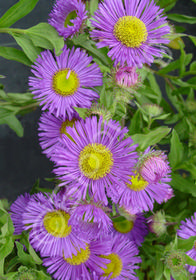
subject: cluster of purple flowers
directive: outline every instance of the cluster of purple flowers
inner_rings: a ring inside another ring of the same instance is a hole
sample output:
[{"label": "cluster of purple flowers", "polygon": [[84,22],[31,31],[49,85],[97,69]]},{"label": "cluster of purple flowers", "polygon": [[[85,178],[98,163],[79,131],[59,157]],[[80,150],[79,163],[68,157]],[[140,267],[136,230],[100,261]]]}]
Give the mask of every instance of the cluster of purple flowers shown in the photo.
[{"label": "cluster of purple flowers", "polygon": [[[142,155],[136,152],[137,144],[134,144],[132,138],[127,136],[128,128],[122,128],[118,122],[113,120],[104,121],[102,117],[91,116],[84,120],[80,118],[74,108],[90,108],[92,103],[99,98],[97,87],[102,85],[102,74],[97,64],[82,50],[78,48],[68,49],[65,45],[59,57],[47,50],[41,53],[32,67],[32,72],[35,76],[29,78],[29,85],[35,98],[39,99],[43,112],[39,124],[39,134],[40,144],[44,152],[54,163],[54,172],[59,181],[59,189],[51,195],[47,193],[39,193],[32,195],[22,195],[11,205],[11,215],[15,229],[15,234],[20,234],[24,230],[29,231],[29,237],[30,243],[43,259],[43,264],[54,278],[60,280],[75,280],[138,279],[134,270],[139,268],[137,264],[141,262],[138,249],[148,232],[144,211],[152,211],[155,203],[164,203],[174,195],[170,185],[170,169],[167,157],[163,152],[148,148]],[[98,40],[97,47],[103,47],[108,46],[110,50],[108,54],[114,61],[114,67],[119,63],[116,78],[118,84],[130,87],[137,83],[138,76],[135,71],[136,67],[141,67],[145,63],[149,64],[153,62],[154,56],[160,57],[163,52],[159,44],[169,42],[163,36],[169,33],[166,17],[162,15],[162,11],[153,1],[145,0],[123,0],[106,0],[100,4],[91,22],[94,28],[91,33],[92,38]],[[53,10],[50,15],[49,23],[56,28],[60,35],[66,39],[73,36],[81,30],[87,17],[85,7],[81,0],[57,0]],[[115,207],[116,215],[112,214]]]}]

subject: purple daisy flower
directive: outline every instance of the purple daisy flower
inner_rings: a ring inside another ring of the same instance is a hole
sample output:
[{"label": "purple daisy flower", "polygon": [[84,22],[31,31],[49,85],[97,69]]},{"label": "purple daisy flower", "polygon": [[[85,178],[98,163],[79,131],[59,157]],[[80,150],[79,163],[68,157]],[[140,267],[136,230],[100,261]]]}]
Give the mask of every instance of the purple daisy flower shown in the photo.
[{"label": "purple daisy flower", "polygon": [[165,44],[169,43],[169,39],[162,37],[170,32],[170,28],[167,24],[166,17],[162,14],[163,10],[160,10],[158,6],[155,5],[154,1],[146,0],[106,0],[100,3],[98,9],[93,17],[92,24],[95,28],[91,34],[92,38],[99,40],[96,47],[100,48],[108,46],[110,50],[108,56],[115,60],[114,65],[115,67],[119,62],[121,67],[122,66],[127,63],[127,66],[137,66],[141,68],[143,63],[152,64],[154,57],[161,57],[164,52],[160,47],[160,44],[164,43]]},{"label": "purple daisy flower", "polygon": [[101,267],[106,268],[106,265],[111,261],[102,259],[101,254],[109,255],[111,251],[111,242],[107,239],[102,240],[98,240],[87,243],[85,249],[81,248],[80,251],[77,251],[77,254],[69,258],[61,257],[50,257],[43,260],[43,265],[47,267],[47,271],[49,274],[53,274],[53,278],[59,280],[74,280],[78,279],[83,280],[92,280],[91,272],[95,271],[99,276],[102,271]]},{"label": "purple daisy flower", "polygon": [[137,256],[136,256],[139,252],[139,251],[135,244],[126,237],[121,235],[121,234],[116,233],[112,235],[111,234],[112,248],[111,252],[112,253],[107,256],[103,254],[100,256],[105,258],[106,260],[110,260],[110,264],[106,264],[107,268],[106,269],[102,267],[103,273],[102,271],[102,276],[105,277],[109,277],[109,279],[115,280],[119,280],[130,279],[135,280],[139,278],[135,276],[135,272],[134,269],[138,269],[140,267],[134,264],[139,263],[141,262],[141,258]]},{"label": "purple daisy flower", "polygon": [[[66,146],[66,151],[63,147],[59,147],[52,159],[56,164],[55,174],[57,175],[62,182],[59,186],[64,186],[65,184],[69,184],[70,195],[75,194],[78,199],[80,195],[84,200],[88,189],[90,196],[93,196],[95,201],[102,201],[106,206],[108,202],[106,195],[107,190],[111,189],[115,193],[115,184],[121,184],[127,181],[133,167],[136,162],[137,154],[135,151],[137,145],[133,145],[133,140],[129,137],[125,139],[124,138],[127,128],[121,128],[118,122],[112,120],[103,122],[101,117],[98,122],[97,117],[94,116],[85,120],[77,121],[74,128],[67,128],[67,132],[73,140],[63,135],[63,139]],[[108,195],[113,192],[109,191]]]},{"label": "purple daisy flower", "polygon": [[140,157],[136,167],[135,175],[131,176],[124,189],[119,187],[119,194],[121,197],[119,203],[120,205],[125,206],[133,210],[129,210],[134,214],[144,211],[148,211],[153,209],[153,205],[155,201],[159,203],[165,202],[173,196],[173,190],[167,183],[171,181],[170,174],[171,170],[166,159],[166,155],[160,151],[151,151],[150,153],[150,148],[148,148],[141,157]]},{"label": "purple daisy flower", "polygon": [[68,116],[69,121],[75,111],[73,107],[83,107],[88,108],[91,106],[91,102],[99,97],[99,96],[93,87],[102,85],[102,75],[96,63],[92,63],[92,57],[90,57],[83,51],[78,48],[70,50],[64,47],[63,51],[60,56],[53,56],[51,52],[47,50],[41,53],[32,67],[32,72],[36,77],[29,77],[29,85],[32,92],[39,101],[41,106],[43,105],[42,110],[46,110],[47,109],[57,117],[61,117],[65,119]]},{"label": "purple daisy flower", "polygon": [[[184,239],[188,239],[193,236],[196,236],[196,211],[193,216],[192,215],[190,219],[186,219],[186,223],[185,221],[181,221],[180,229],[178,230],[177,231],[177,235],[182,238]],[[192,249],[186,252],[186,254],[192,258],[192,259],[196,260],[196,242],[194,242],[194,245]],[[196,271],[196,266],[185,265],[190,273],[195,273]]]},{"label": "purple daisy flower", "polygon": [[167,200],[173,196],[173,191],[171,194],[172,188],[166,183],[170,180],[168,178],[164,178],[159,181],[161,182],[155,183],[149,183],[148,181],[144,180],[140,174],[136,173],[135,174],[134,176],[129,176],[131,177],[128,183],[123,187],[118,187],[119,193],[120,198],[119,203],[120,206],[125,206],[129,208],[132,214],[141,213],[139,212],[153,210],[154,203],[155,201],[160,204],[167,201]]},{"label": "purple daisy flower", "polygon": [[[30,230],[29,237],[30,242],[32,246],[36,251],[40,251],[41,256],[64,256],[69,257],[73,254],[77,254],[77,248],[86,248],[85,241],[80,238],[76,236],[75,230],[76,226],[72,226],[69,222],[70,216],[70,209],[71,201],[65,199],[60,197],[54,194],[50,197],[46,194],[39,193],[34,195],[30,200],[27,206],[23,215],[23,223],[25,229]],[[84,233],[82,238],[85,238]]]},{"label": "purple daisy flower", "polygon": [[75,121],[80,119],[79,115],[75,113],[70,121],[68,118],[58,117],[60,118],[58,118],[53,115],[49,112],[43,112],[40,118],[39,126],[38,130],[40,131],[38,134],[40,142],[43,152],[44,153],[49,157],[50,157],[56,147],[56,145],[59,146],[63,145],[62,138],[62,134],[64,134],[69,137],[69,136],[66,131],[66,128],[70,126],[72,128],[75,122]]},{"label": "purple daisy flower", "polygon": [[85,9],[85,4],[82,3],[81,0],[57,0],[56,4],[54,5],[53,9],[50,14],[49,13],[50,18],[48,21],[50,25],[51,25],[58,31],[59,35],[64,37],[64,39],[71,37],[78,32],[79,32],[82,27],[83,23],[87,18],[87,12]]},{"label": "purple daisy flower", "polygon": [[96,203],[91,200],[90,202],[82,202],[77,205],[73,212],[71,216],[70,221],[74,226],[74,224],[78,225],[80,231],[88,232],[88,234],[92,236],[90,237],[93,239],[98,236],[106,235],[111,229],[112,227],[112,222],[108,215],[107,216],[106,212],[111,212],[111,210],[110,209],[103,206],[102,203]]},{"label": "purple daisy flower", "polygon": [[144,237],[148,234],[148,229],[146,223],[146,219],[143,214],[139,213],[141,214],[131,215],[129,213],[129,217],[126,215],[128,219],[121,217],[121,219],[115,220],[113,220],[113,230],[114,232],[118,232],[122,235],[125,236],[135,243],[137,246],[141,246],[142,242],[144,241]]},{"label": "purple daisy flower", "polygon": [[22,220],[22,216],[29,201],[31,196],[30,195],[29,193],[26,193],[23,195],[18,196],[18,197],[10,207],[11,214],[11,218],[15,229],[14,232],[15,235],[19,235],[21,234],[23,230],[25,230]]}]

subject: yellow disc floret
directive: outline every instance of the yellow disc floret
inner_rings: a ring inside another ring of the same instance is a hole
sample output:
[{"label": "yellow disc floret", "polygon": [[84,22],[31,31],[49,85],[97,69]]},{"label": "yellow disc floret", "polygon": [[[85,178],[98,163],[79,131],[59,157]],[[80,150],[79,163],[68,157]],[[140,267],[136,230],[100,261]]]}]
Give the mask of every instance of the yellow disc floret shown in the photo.
[{"label": "yellow disc floret", "polygon": [[63,96],[69,96],[74,94],[77,90],[79,86],[79,79],[75,71],[74,71],[67,68],[66,69],[60,70],[55,73],[53,77],[52,86],[56,94],[59,94]]},{"label": "yellow disc floret", "polygon": [[81,249],[80,251],[77,251],[77,255],[72,254],[72,257],[70,258],[64,258],[65,261],[71,265],[79,265],[86,262],[89,259],[90,255],[90,250],[88,244],[85,249]]},{"label": "yellow disc floret", "polygon": [[107,175],[110,171],[113,164],[113,161],[112,154],[109,149],[105,146],[104,145],[95,143],[96,144],[90,144],[84,147],[84,149],[80,152],[79,161],[79,165],[81,170],[85,176],[91,179],[96,180],[102,178]]},{"label": "yellow disc floret", "polygon": [[128,221],[130,220],[123,219],[122,221],[114,222],[113,221],[113,226],[116,230],[117,231],[121,233],[125,234],[129,232],[133,229],[134,223],[133,221]]},{"label": "yellow disc floret", "polygon": [[137,48],[141,46],[147,39],[148,33],[145,25],[141,20],[134,16],[124,16],[120,18],[119,19],[116,23],[113,30],[114,34],[118,41],[121,41],[125,46],[133,48]]},{"label": "yellow disc floret", "polygon": [[111,262],[107,264],[105,264],[107,268],[103,268],[102,266],[102,270],[104,271],[104,274],[101,276],[108,277],[111,273],[111,275],[109,279],[113,279],[119,276],[121,273],[123,266],[121,258],[116,254],[114,253],[111,254],[107,256],[103,255],[99,256],[106,259],[109,259]]},{"label": "yellow disc floret", "polygon": [[69,120],[64,121],[61,126],[60,129],[60,133],[63,134],[67,135],[69,138],[69,134],[66,132],[66,128],[69,127],[73,127],[75,123],[77,120],[76,118],[72,119],[71,121]]},{"label": "yellow disc floret", "polygon": [[43,223],[45,228],[47,232],[56,237],[60,237],[61,238],[66,237],[70,234],[71,230],[71,226],[68,226],[68,223],[70,216],[69,214],[62,210],[55,210],[57,211],[49,212],[44,216]]},{"label": "yellow disc floret", "polygon": [[125,184],[131,189],[135,191],[140,191],[144,189],[148,186],[148,182],[143,179],[142,177],[137,174],[134,176],[129,176],[131,177],[130,182],[131,182],[130,184],[128,183]]}]

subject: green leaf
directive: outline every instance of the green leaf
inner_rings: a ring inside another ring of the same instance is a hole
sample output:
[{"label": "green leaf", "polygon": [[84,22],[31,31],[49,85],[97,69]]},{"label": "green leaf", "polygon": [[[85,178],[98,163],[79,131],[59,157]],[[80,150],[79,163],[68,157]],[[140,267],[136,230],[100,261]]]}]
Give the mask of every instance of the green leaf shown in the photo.
[{"label": "green leaf", "polygon": [[11,100],[12,104],[25,104],[34,103],[36,102],[34,98],[33,100],[33,95],[29,92],[25,93],[7,93],[7,99],[8,97],[10,102]]},{"label": "green leaf", "polygon": [[90,10],[90,15],[93,15],[95,11],[96,11],[98,7],[98,2],[100,1],[96,0],[91,0],[90,3],[90,7],[89,12]]},{"label": "green leaf", "polygon": [[196,37],[194,36],[189,36],[189,37],[196,47]]},{"label": "green leaf", "polygon": [[159,127],[155,129],[146,134],[136,134],[131,136],[135,143],[139,144],[139,146],[140,150],[144,150],[149,146],[154,145],[160,142],[160,140],[166,136],[167,136],[171,129],[167,127]]},{"label": "green leaf", "polygon": [[196,240],[196,236],[191,236],[190,238],[186,239],[180,239],[179,237],[177,245],[178,243],[178,249],[184,250],[185,252],[191,250],[193,248],[194,244],[194,243]]},{"label": "green leaf", "polygon": [[40,53],[42,49],[35,46],[34,45],[32,41],[32,40],[29,39],[27,35],[23,34],[17,34],[13,33],[12,35],[18,44],[23,50],[26,55],[30,60],[30,61],[35,62],[35,61]]},{"label": "green leaf", "polygon": [[11,110],[4,108],[0,107],[0,120],[4,118],[8,117],[12,114],[13,114],[15,113]]},{"label": "green leaf", "polygon": [[171,147],[169,155],[169,161],[173,170],[175,170],[178,164],[181,164],[183,159],[184,151],[183,144],[181,143],[177,133],[176,132],[174,128],[172,132],[171,143]]},{"label": "green leaf", "polygon": [[192,182],[188,180],[183,178],[183,177],[178,174],[174,174],[173,172],[172,177],[172,179],[171,184],[174,188],[184,193],[188,193],[195,197],[196,197],[196,185]]},{"label": "green leaf", "polygon": [[183,23],[195,24],[196,22],[196,17],[189,16],[180,14],[169,14],[167,15],[168,19],[178,22]]},{"label": "green leaf", "polygon": [[54,48],[57,55],[59,55],[60,54],[62,49],[64,46],[64,41],[62,36],[61,38],[58,34],[58,33],[55,28],[47,23],[39,23],[39,24],[30,28],[25,31],[26,34],[28,34],[34,45],[38,47],[42,47],[43,48],[53,50]]},{"label": "green leaf", "polygon": [[0,261],[1,261],[6,257],[12,252],[14,246],[14,242],[13,241],[12,236],[8,235],[10,236],[6,236],[5,238],[0,238]]},{"label": "green leaf", "polygon": [[138,133],[140,133],[143,127],[143,123],[141,115],[140,110],[137,110],[133,116],[130,121],[129,132],[127,132],[131,135]]},{"label": "green leaf", "polygon": [[162,9],[163,7],[165,12],[166,12],[172,9],[175,5],[177,0],[157,0],[158,4]]},{"label": "green leaf", "polygon": [[20,0],[7,11],[6,12],[0,19],[0,27],[9,27],[14,24],[14,23],[28,14],[33,10],[39,0]]},{"label": "green leaf", "polygon": [[13,115],[10,115],[6,117],[0,119],[0,124],[7,124],[10,128],[16,132],[17,136],[22,137],[23,137],[24,133],[24,131],[22,125],[19,120],[14,116],[16,115],[11,114]]},{"label": "green leaf", "polygon": [[19,62],[28,66],[32,65],[31,64],[31,62],[28,58],[24,53],[23,51],[13,48],[9,47],[8,47],[0,47],[0,56],[1,56],[9,60],[13,60]]},{"label": "green leaf", "polygon": [[147,77],[149,81],[150,85],[150,86],[156,94],[157,99],[157,103],[160,104],[162,98],[162,94],[159,86],[154,75],[151,73],[149,73]]},{"label": "green leaf", "polygon": [[196,61],[195,61],[191,63],[190,67],[190,71],[196,71]]},{"label": "green leaf", "polygon": [[88,108],[85,108],[73,107],[75,111],[77,111],[79,115],[82,119],[85,119],[87,115],[86,114],[88,110]]},{"label": "green leaf", "polygon": [[36,267],[35,261],[34,261],[33,257],[25,252],[24,253],[23,247],[24,246],[20,243],[16,241],[15,243],[17,248],[18,254],[19,259],[22,264],[28,266],[32,267]]},{"label": "green leaf", "polygon": [[76,37],[76,36],[71,39],[71,40],[75,46],[79,46],[85,49],[91,54],[96,57],[101,61],[101,63],[107,66],[109,66],[111,64],[111,60],[104,52],[103,48],[98,50],[95,44],[92,40],[89,40],[89,37],[85,34],[80,34],[80,35]]},{"label": "green leaf", "polygon": [[6,91],[0,90],[0,98],[4,99],[4,101],[7,97],[6,93],[4,92]]},{"label": "green leaf", "polygon": [[196,266],[196,260],[192,259],[190,256],[186,255],[185,256],[185,260],[186,264],[193,266]]}]

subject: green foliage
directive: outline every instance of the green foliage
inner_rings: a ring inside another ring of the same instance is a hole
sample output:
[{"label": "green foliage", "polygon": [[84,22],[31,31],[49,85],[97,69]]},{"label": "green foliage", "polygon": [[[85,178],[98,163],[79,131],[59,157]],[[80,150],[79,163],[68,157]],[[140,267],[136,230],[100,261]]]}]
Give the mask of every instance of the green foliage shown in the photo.
[{"label": "green foliage", "polygon": [[[186,239],[176,238],[176,232],[182,219],[188,218],[195,212],[196,198],[196,104],[194,92],[196,88],[196,61],[193,61],[193,55],[186,52],[186,40],[196,45],[196,37],[185,33],[183,27],[173,25],[169,36],[171,49],[177,50],[178,57],[174,60],[172,52],[163,55],[163,59],[155,59],[153,67],[145,65],[142,69],[138,69],[139,79],[138,85],[130,89],[116,84],[115,77],[116,70],[113,66],[113,62],[108,55],[108,48],[98,49],[89,36],[89,32],[92,28],[89,18],[83,32],[65,41],[59,36],[57,31],[47,23],[40,23],[27,29],[9,28],[15,23],[33,10],[39,0],[20,0],[7,11],[0,19],[0,33],[10,34],[17,44],[17,48],[5,46],[0,46],[0,56],[8,60],[13,60],[28,66],[33,64],[42,51],[47,49],[59,56],[65,44],[68,48],[79,47],[92,56],[94,61],[98,64],[103,75],[103,85],[96,88],[100,96],[98,103],[93,104],[91,108],[74,108],[84,120],[89,115],[95,114],[104,118],[119,121],[122,126],[127,126],[129,130],[126,136],[131,136],[138,147],[138,152],[143,152],[147,147],[152,146],[156,149],[166,150],[172,170],[170,186],[174,189],[174,197],[166,203],[159,205],[155,205],[154,212],[164,209],[166,215],[167,225],[166,233],[159,238],[154,233],[149,233],[144,243],[140,248],[140,255],[142,259],[141,267],[137,274],[140,280],[170,280],[172,275],[176,280],[187,280],[190,276],[183,264],[181,274],[167,265],[168,255],[174,252],[178,252],[184,256],[185,264],[196,265],[196,261],[184,254],[195,246],[196,236]],[[9,207],[8,201],[0,200],[0,279],[15,280],[22,276],[34,279],[47,280],[51,279],[42,265],[42,260],[29,243],[28,234],[23,232],[20,236],[13,236],[14,228],[8,211]],[[6,124],[21,138],[24,133],[20,120],[23,115],[36,109],[39,105],[31,93],[6,93],[0,84],[0,124]],[[196,17],[186,15],[170,13],[168,19],[178,23],[196,24]],[[178,0],[156,0],[157,4],[166,12],[170,11],[175,5]],[[85,3],[89,10],[89,15],[92,16],[98,7],[98,0],[92,0]],[[31,194],[41,191],[51,192],[53,190],[41,189],[38,179],[32,190]],[[48,181],[58,184],[57,178],[49,178]],[[114,204],[113,205],[113,216],[118,215]],[[120,216],[114,219],[125,219]],[[148,218],[152,213],[147,213]]]},{"label": "green foliage", "polygon": [[7,11],[0,19],[0,28],[5,27],[9,27],[19,20],[28,14],[32,11],[39,0],[20,0]]}]

